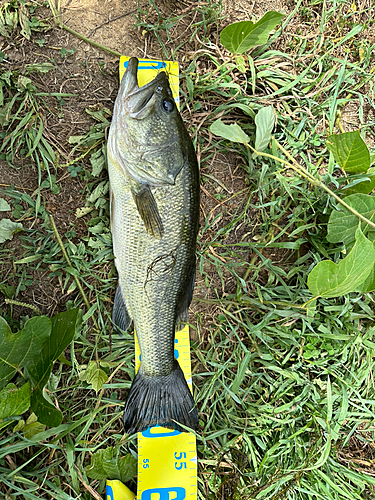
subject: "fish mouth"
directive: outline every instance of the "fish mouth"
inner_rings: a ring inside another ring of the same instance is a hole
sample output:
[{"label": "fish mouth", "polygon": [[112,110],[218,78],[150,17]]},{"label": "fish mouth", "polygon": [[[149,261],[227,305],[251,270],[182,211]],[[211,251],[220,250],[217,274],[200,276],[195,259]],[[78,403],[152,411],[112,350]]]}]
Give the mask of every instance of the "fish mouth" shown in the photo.
[{"label": "fish mouth", "polygon": [[120,91],[122,97],[128,113],[134,118],[141,119],[145,117],[152,109],[156,100],[155,92],[158,87],[163,87],[167,79],[166,72],[162,71],[156,75],[152,81],[141,87],[138,86],[137,76],[139,60],[133,56],[128,62],[127,68],[122,80]]}]

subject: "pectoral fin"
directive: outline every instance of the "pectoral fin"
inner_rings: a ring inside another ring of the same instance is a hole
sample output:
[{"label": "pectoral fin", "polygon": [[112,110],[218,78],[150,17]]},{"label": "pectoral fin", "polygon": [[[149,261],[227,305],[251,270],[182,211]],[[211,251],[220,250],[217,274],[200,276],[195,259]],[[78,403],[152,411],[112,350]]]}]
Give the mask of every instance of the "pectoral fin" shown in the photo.
[{"label": "pectoral fin", "polygon": [[145,225],[147,232],[154,237],[158,239],[161,239],[163,235],[163,226],[156,202],[150,189],[147,184],[138,184],[132,187],[132,194],[136,204],[139,213]]}]

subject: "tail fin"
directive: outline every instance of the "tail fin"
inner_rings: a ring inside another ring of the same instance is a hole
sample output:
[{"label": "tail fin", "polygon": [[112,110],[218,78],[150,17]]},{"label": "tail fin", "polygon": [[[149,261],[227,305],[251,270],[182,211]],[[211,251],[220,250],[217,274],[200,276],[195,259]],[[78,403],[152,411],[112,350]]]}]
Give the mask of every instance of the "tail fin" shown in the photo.
[{"label": "tail fin", "polygon": [[198,427],[198,414],[192,396],[181,369],[177,361],[175,361],[175,365],[170,375],[153,377],[144,375],[139,371],[136,375],[132,385],[125,405],[124,416],[124,424],[126,432],[130,435],[138,432],[142,432],[148,428],[157,425],[180,431],[186,431],[179,424],[194,429]]}]

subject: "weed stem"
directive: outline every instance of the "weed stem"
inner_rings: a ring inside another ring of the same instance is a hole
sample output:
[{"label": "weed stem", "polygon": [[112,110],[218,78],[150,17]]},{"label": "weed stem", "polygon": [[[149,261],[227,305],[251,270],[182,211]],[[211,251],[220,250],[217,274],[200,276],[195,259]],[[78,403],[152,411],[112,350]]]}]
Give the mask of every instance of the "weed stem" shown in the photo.
[{"label": "weed stem", "polygon": [[53,15],[56,26],[67,31],[80,39],[90,44],[95,47],[108,52],[115,56],[120,57],[122,54],[117,51],[111,49],[92,40],[84,36],[66,25],[61,21],[59,9],[54,5],[53,0],[48,0],[49,5]]},{"label": "weed stem", "polygon": [[108,52],[117,57],[121,57],[123,55],[117,51],[116,51],[98,43],[82,35],[69,27],[61,22],[60,21],[59,27],[65,30],[79,38],[95,47]]}]

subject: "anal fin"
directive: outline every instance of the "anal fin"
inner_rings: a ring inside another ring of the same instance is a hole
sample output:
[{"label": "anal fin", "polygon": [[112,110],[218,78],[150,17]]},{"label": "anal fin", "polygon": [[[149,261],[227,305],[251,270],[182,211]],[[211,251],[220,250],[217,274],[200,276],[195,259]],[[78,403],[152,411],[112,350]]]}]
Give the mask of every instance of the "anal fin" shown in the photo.
[{"label": "anal fin", "polygon": [[132,320],[127,310],[126,305],[123,298],[121,288],[119,283],[116,290],[112,315],[112,320],[116,327],[120,333],[123,331],[127,331],[131,324]]},{"label": "anal fin", "polygon": [[195,282],[195,257],[194,262],[190,269],[188,276],[185,283],[185,288],[180,298],[179,305],[177,312],[176,322],[175,327],[175,332],[182,330],[184,326],[188,320],[188,311],[193,295],[194,286]]},{"label": "anal fin", "polygon": [[149,234],[158,239],[162,238],[163,234],[163,226],[156,202],[151,191],[149,186],[146,184],[138,184],[132,188],[132,194],[137,207],[138,212],[143,220],[146,229]]}]

